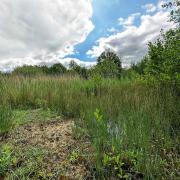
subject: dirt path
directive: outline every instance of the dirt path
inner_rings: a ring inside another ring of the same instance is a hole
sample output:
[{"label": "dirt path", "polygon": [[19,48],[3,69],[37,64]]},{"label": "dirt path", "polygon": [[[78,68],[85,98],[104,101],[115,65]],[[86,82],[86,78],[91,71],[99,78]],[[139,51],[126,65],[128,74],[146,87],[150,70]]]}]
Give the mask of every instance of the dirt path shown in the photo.
[{"label": "dirt path", "polygon": [[[7,143],[11,144],[14,148],[22,153],[24,153],[30,149],[34,148],[39,149],[43,149],[46,153],[43,154],[43,157],[40,162],[38,161],[39,155],[35,156],[34,163],[38,162],[39,169],[43,168],[42,169],[45,179],[86,179],[90,178],[89,165],[87,158],[85,155],[88,150],[90,143],[74,139],[73,134],[72,128],[74,125],[73,121],[69,120],[64,121],[53,121],[46,123],[30,123],[27,125],[21,126],[12,132],[6,140],[6,144]],[[16,166],[22,168],[23,166],[27,166],[28,156],[26,155],[23,156],[17,161]],[[36,179],[38,177],[37,172],[33,172],[30,176],[32,179]],[[30,154],[28,158],[32,158]],[[39,177],[38,179],[44,179]]]}]

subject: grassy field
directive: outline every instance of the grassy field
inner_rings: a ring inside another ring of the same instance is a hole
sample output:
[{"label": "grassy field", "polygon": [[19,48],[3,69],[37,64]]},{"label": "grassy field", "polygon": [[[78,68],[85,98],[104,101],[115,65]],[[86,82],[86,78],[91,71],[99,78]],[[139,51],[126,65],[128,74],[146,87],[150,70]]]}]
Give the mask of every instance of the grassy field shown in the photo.
[{"label": "grassy field", "polygon": [[[74,119],[75,124],[74,133],[77,139],[83,139],[88,138],[91,142],[94,151],[93,156],[93,164],[95,171],[94,175],[97,179],[110,178],[117,178],[168,179],[174,179],[178,178],[180,160],[179,156],[180,128],[180,99],[177,93],[171,85],[149,84],[145,81],[135,80],[103,79],[100,77],[96,77],[89,80],[83,80],[78,77],[54,76],[23,77],[19,76],[9,76],[7,77],[0,77],[0,134],[3,134],[22,124],[27,124],[26,120],[18,120],[16,111],[27,111],[31,109],[43,109],[43,117],[49,117],[48,113],[54,112],[57,116]],[[0,166],[0,176],[7,172]],[[0,152],[0,161],[3,158]]]}]

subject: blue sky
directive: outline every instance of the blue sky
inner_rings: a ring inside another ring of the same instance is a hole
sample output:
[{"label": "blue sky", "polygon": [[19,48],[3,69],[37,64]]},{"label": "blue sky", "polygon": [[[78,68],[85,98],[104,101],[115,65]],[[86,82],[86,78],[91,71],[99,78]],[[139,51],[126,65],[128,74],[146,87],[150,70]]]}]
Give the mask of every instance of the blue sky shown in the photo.
[{"label": "blue sky", "polygon": [[158,38],[161,29],[167,30],[173,27],[173,24],[168,21],[169,12],[161,7],[165,0],[75,0],[18,0],[0,0],[0,71],[12,71],[16,66],[31,65],[46,65],[50,66],[55,63],[61,63],[67,66],[72,60],[83,66],[91,66],[95,64],[98,56],[107,49],[114,51],[121,59],[124,67],[129,66],[133,63],[139,62],[147,52],[147,42],[154,41]]},{"label": "blue sky", "polygon": [[[120,32],[121,31],[124,31],[122,27],[118,25],[118,20],[120,17],[125,18],[134,13],[139,13],[146,14],[146,9],[143,9],[142,6],[148,4],[157,4],[157,0],[94,0],[93,3],[93,14],[92,21],[96,28],[92,31],[84,42],[80,44],[75,47],[78,52],[77,54],[68,57],[78,58],[84,60],[93,61],[97,58],[90,58],[86,53],[96,42],[99,38],[113,34],[113,33],[109,32],[108,29],[113,28],[118,28]],[[134,24],[139,25],[139,20],[136,20]]]}]

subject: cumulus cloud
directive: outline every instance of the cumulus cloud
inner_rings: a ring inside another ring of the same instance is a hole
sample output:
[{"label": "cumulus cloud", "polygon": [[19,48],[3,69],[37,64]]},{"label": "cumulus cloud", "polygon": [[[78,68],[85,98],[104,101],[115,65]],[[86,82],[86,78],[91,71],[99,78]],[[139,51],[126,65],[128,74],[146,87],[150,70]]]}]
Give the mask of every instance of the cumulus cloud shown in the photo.
[{"label": "cumulus cloud", "polygon": [[93,30],[94,26],[92,23],[91,18],[93,13],[92,6],[92,0],[75,0],[77,1],[69,0],[1,0],[0,3],[0,69],[5,69],[6,64],[15,65],[21,65],[25,63],[32,64],[37,64],[41,62],[45,61],[57,59],[58,61],[66,56],[75,53],[74,46],[84,41],[90,32]]},{"label": "cumulus cloud", "polygon": [[[127,28],[124,28],[121,32],[119,29],[119,32],[108,37],[103,37],[98,40],[96,45],[91,48],[86,54],[93,58],[98,57],[101,53],[107,49],[110,49],[117,53],[122,59],[122,64],[125,66],[129,65],[132,63],[137,62],[142,59],[142,58],[147,52],[147,45],[149,41],[153,41],[156,40],[160,33],[160,30],[163,29],[166,31],[174,26],[172,22],[168,22],[168,20],[169,12],[165,12],[165,11],[160,10],[155,13],[156,14],[150,15],[151,14],[142,15],[140,18],[140,25],[138,26],[131,23],[134,21],[129,20],[130,23],[125,23],[127,21],[125,20],[122,21],[122,25]],[[130,15],[127,19],[133,19],[134,15]]]},{"label": "cumulus cloud", "polygon": [[124,27],[133,25],[136,18],[140,16],[142,14],[140,13],[133,13],[135,14],[131,14],[128,18],[124,19],[125,18],[120,18],[118,19],[119,23],[119,25],[123,25]]},{"label": "cumulus cloud", "polygon": [[146,10],[147,13],[152,13],[156,11],[157,7],[153,4],[145,4],[147,5],[143,5],[142,8]]},{"label": "cumulus cloud", "polygon": [[111,33],[113,33],[117,32],[117,29],[113,27],[111,29],[110,27],[107,31]]}]

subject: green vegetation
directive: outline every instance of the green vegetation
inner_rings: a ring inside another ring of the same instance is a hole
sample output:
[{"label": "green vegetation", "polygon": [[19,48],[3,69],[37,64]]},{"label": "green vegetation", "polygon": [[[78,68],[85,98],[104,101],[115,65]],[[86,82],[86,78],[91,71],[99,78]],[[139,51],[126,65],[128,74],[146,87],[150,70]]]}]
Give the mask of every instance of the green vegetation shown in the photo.
[{"label": "green vegetation", "polygon": [[[9,75],[0,75],[0,135],[10,131],[12,127],[17,127],[38,121],[44,125],[55,117],[56,121],[60,117],[73,119],[75,123],[73,131],[75,139],[86,139],[90,140],[93,151],[87,155],[87,159],[91,159],[93,169],[92,176],[98,179],[108,179],[112,178],[131,179],[174,179],[178,178],[180,160],[179,156],[180,128],[180,85],[179,32],[179,27],[162,34],[160,38],[155,42],[148,45],[148,53],[140,63],[132,65],[129,69],[122,69],[120,58],[113,52],[109,50],[101,54],[97,61],[97,65],[89,69],[80,66],[74,62],[71,62],[69,68],[65,68],[62,64],[56,64],[51,67],[44,66],[40,67],[26,66],[16,69]],[[8,145],[2,145],[0,153],[0,176],[7,176],[11,178],[17,177],[23,179],[52,177],[52,174],[46,175],[50,172],[41,171],[43,158],[46,153],[43,149],[34,149],[29,153],[23,157],[23,164],[18,169],[17,162],[21,161],[21,155],[22,149],[12,153],[12,148]],[[76,164],[81,156],[79,150],[73,149],[68,156],[69,161]],[[173,11],[172,18],[177,24],[178,18],[178,12]],[[12,168],[13,163],[17,164],[13,174],[8,170]],[[172,6],[167,3],[166,7]],[[178,8],[179,4],[174,3]]]},{"label": "green vegetation", "polygon": [[[179,111],[180,107],[179,102],[179,97],[171,86],[158,84],[149,86],[146,82],[140,81],[126,81],[122,80],[97,78],[96,79],[84,80],[79,78],[53,77],[44,76],[35,78],[13,77],[3,78],[3,86],[0,87],[6,90],[1,91],[1,102],[11,103],[14,108],[28,109],[41,107],[46,109],[50,109],[57,112],[61,116],[72,118],[76,118],[76,125],[88,133],[95,149],[94,157],[96,161],[96,168],[98,172],[98,176],[102,176],[107,173],[111,174],[115,165],[109,169],[110,172],[104,171],[104,166],[106,170],[110,166],[103,163],[105,157],[110,154],[111,158],[122,155],[118,163],[122,163],[126,165],[129,161],[133,161],[133,165],[127,170],[120,165],[121,169],[118,170],[121,176],[127,176],[126,171],[130,174],[139,172],[149,178],[158,177],[164,177],[177,176],[177,169],[178,157],[177,157],[179,137]],[[136,156],[132,159],[131,155]],[[172,155],[171,159],[168,158]]]},{"label": "green vegetation", "polygon": [[1,104],[3,105],[0,104],[0,136],[7,132],[12,128],[13,124],[13,120],[12,118],[13,114],[11,108],[9,106],[5,105]]},{"label": "green vegetation", "polygon": [[[16,179],[14,178],[23,179],[32,179],[32,177],[37,178],[41,177],[43,179],[47,172],[43,171],[42,166],[43,159],[44,157],[47,153],[44,149],[36,147],[36,148],[31,147],[21,150],[23,149],[15,149],[16,151],[13,150],[13,147],[7,144],[4,144],[0,152],[0,177],[7,176],[7,179]],[[50,177],[53,175],[49,174]],[[13,174],[12,172],[13,170]]]}]

